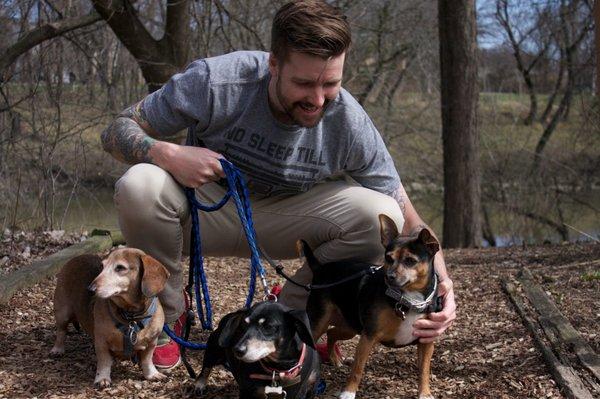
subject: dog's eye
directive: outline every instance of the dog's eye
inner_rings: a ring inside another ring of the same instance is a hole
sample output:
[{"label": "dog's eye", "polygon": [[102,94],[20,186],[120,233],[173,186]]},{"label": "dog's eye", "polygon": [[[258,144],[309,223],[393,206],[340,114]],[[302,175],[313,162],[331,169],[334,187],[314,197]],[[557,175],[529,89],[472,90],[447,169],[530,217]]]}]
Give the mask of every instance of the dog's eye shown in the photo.
[{"label": "dog's eye", "polygon": [[262,331],[266,334],[272,334],[276,332],[277,330],[277,325],[272,324],[268,323],[265,323],[261,325],[261,327]]},{"label": "dog's eye", "polygon": [[127,270],[125,266],[121,264],[117,264],[115,267],[115,271],[119,272]]},{"label": "dog's eye", "polygon": [[403,264],[409,267],[415,266],[417,263],[417,261],[413,258],[406,258],[403,260]]}]

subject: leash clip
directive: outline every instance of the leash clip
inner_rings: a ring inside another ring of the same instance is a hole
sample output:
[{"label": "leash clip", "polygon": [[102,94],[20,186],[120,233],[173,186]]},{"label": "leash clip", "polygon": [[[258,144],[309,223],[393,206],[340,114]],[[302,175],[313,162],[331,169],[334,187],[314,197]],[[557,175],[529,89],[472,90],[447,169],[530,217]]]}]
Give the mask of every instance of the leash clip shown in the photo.
[{"label": "leash clip", "polygon": [[278,300],[277,296],[275,294],[271,293],[268,293],[264,296],[263,301],[266,301],[276,303]]},{"label": "leash clip", "polygon": [[402,306],[399,301],[395,305],[395,314],[403,320],[407,319],[406,318],[406,313],[402,310]]}]

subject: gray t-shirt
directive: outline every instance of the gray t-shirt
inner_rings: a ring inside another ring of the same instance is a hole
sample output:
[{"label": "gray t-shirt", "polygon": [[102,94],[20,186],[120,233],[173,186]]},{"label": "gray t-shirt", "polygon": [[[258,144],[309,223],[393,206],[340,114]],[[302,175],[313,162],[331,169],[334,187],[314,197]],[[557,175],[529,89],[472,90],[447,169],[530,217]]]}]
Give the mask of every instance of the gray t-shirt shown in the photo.
[{"label": "gray t-shirt", "polygon": [[342,88],[336,99],[329,104],[320,122],[312,128],[282,124],[275,119],[268,105],[268,86],[270,75],[268,68],[268,52],[240,51],[221,56],[194,61],[183,73],[174,75],[164,87],[145,98],[142,109],[151,127],[166,137],[188,127],[195,142],[223,155],[245,174],[250,192],[260,195],[294,194],[307,191],[316,183],[331,176],[346,174],[365,187],[388,194],[400,187],[400,180],[392,159],[379,133],[364,110],[350,94]]}]

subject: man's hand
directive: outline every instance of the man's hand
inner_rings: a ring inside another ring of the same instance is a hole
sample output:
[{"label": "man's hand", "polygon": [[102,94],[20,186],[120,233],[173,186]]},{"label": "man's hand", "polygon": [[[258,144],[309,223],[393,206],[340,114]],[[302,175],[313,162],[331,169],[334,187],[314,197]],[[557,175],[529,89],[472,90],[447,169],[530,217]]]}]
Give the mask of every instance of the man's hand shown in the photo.
[{"label": "man's hand", "polygon": [[216,181],[226,176],[219,160],[224,157],[220,154],[205,148],[178,145],[164,142],[162,142],[154,148],[156,148],[156,152],[152,154],[156,164],[167,171],[181,184],[186,187],[194,188],[198,188],[205,184]]},{"label": "man's hand", "polygon": [[420,337],[419,342],[424,343],[434,342],[437,338],[445,332],[447,328],[451,326],[456,316],[456,307],[453,288],[453,283],[451,279],[447,278],[439,282],[438,289],[438,293],[443,299],[443,309],[439,312],[429,314],[427,318],[417,320],[413,325],[414,330],[413,335]]}]

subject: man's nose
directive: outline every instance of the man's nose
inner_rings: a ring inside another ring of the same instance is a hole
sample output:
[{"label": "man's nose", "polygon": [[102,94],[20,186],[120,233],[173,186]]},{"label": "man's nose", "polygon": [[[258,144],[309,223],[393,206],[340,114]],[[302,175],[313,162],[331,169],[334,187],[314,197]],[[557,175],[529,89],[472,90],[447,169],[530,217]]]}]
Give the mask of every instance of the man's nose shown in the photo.
[{"label": "man's nose", "polygon": [[311,95],[311,101],[312,105],[319,107],[323,107],[325,100],[325,94],[323,88],[319,86],[317,86],[313,91]]}]

